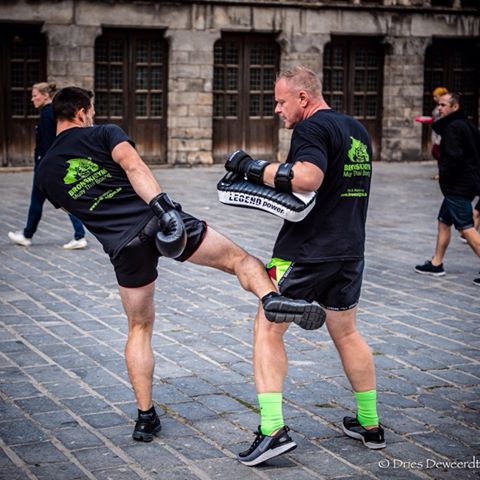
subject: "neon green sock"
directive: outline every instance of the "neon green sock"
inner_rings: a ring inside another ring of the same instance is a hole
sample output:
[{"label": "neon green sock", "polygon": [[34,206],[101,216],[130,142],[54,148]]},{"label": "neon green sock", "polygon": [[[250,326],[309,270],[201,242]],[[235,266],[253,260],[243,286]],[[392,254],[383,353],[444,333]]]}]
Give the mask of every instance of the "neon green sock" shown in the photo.
[{"label": "neon green sock", "polygon": [[282,392],[275,393],[262,393],[258,394],[258,400],[260,408],[261,422],[260,430],[263,435],[269,435],[276,430],[280,429],[284,424],[282,409]]},{"label": "neon green sock", "polygon": [[376,390],[372,390],[364,392],[354,392],[354,395],[357,402],[357,418],[359,422],[362,426],[374,426],[379,424],[379,418],[377,414],[376,401],[377,394]]}]

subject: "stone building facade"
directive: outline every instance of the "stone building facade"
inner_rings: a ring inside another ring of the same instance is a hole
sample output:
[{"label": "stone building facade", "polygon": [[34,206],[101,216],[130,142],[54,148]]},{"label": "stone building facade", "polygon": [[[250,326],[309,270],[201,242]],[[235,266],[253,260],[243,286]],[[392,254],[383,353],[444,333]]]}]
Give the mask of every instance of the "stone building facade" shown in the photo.
[{"label": "stone building facade", "polygon": [[[13,1],[0,3],[0,22],[3,71],[0,80],[4,97],[0,109],[2,166],[30,164],[31,135],[36,113],[19,104],[28,102],[28,87],[36,81],[28,72],[29,58],[18,58],[12,53],[24,37],[45,39],[44,60],[39,60],[36,71],[61,87],[72,84],[96,90],[98,121],[113,121],[122,125],[133,138],[140,137],[140,152],[151,163],[186,164],[208,164],[221,160],[229,149],[243,148],[269,159],[284,159],[288,148],[289,132],[282,128],[274,117],[270,82],[273,71],[302,63],[318,72],[324,83],[327,98],[333,106],[359,117],[368,127],[375,142],[376,158],[387,161],[419,160],[428,157],[428,132],[412,119],[431,110],[429,91],[434,82],[451,82],[448,88],[467,91],[471,119],[478,123],[480,44],[480,2],[473,0],[346,0],[340,1],[286,0],[123,1],[93,0]],[[115,58],[115,42],[124,46],[119,58]],[[144,54],[137,62],[133,56]],[[251,77],[242,73],[245,68]]]}]

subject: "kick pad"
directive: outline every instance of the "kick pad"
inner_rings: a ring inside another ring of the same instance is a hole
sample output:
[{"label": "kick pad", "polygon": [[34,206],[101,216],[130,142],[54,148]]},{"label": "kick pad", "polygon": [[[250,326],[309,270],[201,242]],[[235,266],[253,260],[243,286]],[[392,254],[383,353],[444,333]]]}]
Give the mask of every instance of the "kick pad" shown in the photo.
[{"label": "kick pad", "polygon": [[261,210],[292,222],[299,222],[305,218],[315,205],[316,196],[316,192],[312,192],[304,194],[294,193],[290,194],[277,191],[269,186],[254,184],[246,180],[241,176],[232,172],[228,172],[217,184],[217,189],[219,200],[222,204],[241,207]]}]

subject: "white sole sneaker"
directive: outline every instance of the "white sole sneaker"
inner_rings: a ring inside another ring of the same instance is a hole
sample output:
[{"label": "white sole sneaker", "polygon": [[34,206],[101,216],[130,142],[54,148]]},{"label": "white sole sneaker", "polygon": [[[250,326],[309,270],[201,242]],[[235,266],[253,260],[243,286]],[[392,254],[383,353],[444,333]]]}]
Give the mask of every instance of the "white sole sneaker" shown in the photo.
[{"label": "white sole sneaker", "polygon": [[445,271],[441,272],[428,272],[422,271],[415,269],[415,272],[422,275],[426,275],[438,277],[446,275],[446,273]]},{"label": "white sole sneaker", "polygon": [[69,242],[68,243],[63,245],[63,249],[69,250],[82,249],[87,247],[88,243],[85,237],[78,240],[73,239]]},{"label": "white sole sneaker", "polygon": [[19,231],[20,232],[8,232],[8,236],[11,241],[16,244],[22,246],[27,247],[31,246],[32,242],[32,240],[25,237],[23,233]]}]

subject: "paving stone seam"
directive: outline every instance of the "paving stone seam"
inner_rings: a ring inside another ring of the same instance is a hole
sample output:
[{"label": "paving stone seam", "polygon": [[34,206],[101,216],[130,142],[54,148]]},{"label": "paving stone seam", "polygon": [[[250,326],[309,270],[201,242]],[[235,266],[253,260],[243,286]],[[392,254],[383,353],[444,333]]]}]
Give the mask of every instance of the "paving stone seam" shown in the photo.
[{"label": "paving stone seam", "polygon": [[[444,336],[432,331],[430,331],[412,324],[407,323],[398,318],[394,318],[394,323],[398,323],[404,326],[408,329],[413,329],[436,338],[448,341],[463,347],[470,347],[470,344],[465,342]],[[389,324],[392,320],[389,315],[375,313],[375,316],[387,320],[382,327],[395,335],[398,335],[411,339],[409,335],[401,333],[395,330],[389,330]],[[409,316],[415,318],[424,319],[419,316],[409,312]],[[373,312],[371,312],[367,309],[362,309],[363,313],[373,315]],[[433,324],[438,326],[442,326],[442,322],[429,321]],[[429,345],[429,348],[438,348],[433,345]],[[476,359],[472,359],[466,356],[463,356],[468,359],[476,361]],[[458,355],[462,355],[460,352],[454,352]]]},{"label": "paving stone seam", "polygon": [[[472,364],[478,363],[480,369],[480,362],[476,359],[464,354],[459,351],[453,350],[451,351],[446,348],[441,349],[441,348],[434,345],[427,344],[429,349],[441,352],[445,352],[446,351],[468,361],[467,363]],[[433,332],[429,332],[419,327],[415,327],[414,325],[410,325],[398,319],[394,321],[403,325],[423,333],[427,334],[442,340],[446,338]],[[383,328],[391,334],[401,338],[404,338],[419,344],[419,346],[425,346],[425,343],[412,339],[409,335],[400,333],[395,330],[390,330],[386,324]],[[448,340],[460,346],[465,347],[470,347],[470,345],[466,343],[458,341],[454,339],[449,338]],[[386,315],[384,318],[389,321],[389,319]],[[409,364],[408,365],[413,367],[419,369],[413,365]],[[402,363],[405,361],[401,358]],[[382,315],[378,315],[380,317],[384,317]],[[472,378],[476,378],[473,375]]]},{"label": "paving stone seam", "polygon": [[[49,398],[56,403],[60,405],[68,411],[75,419],[78,423],[96,436],[107,446],[111,449],[121,458],[125,460],[124,456],[128,456],[122,450],[114,445],[107,437],[93,429],[90,425],[72,411],[68,406],[63,404],[62,401],[52,394],[31,376],[26,374],[35,381],[32,383]],[[75,374],[55,362],[58,367],[72,378],[92,395],[105,401],[112,407],[114,411],[123,417],[131,420],[125,413],[110,402],[103,396],[97,392],[79,377]],[[174,412],[170,411],[170,415],[179,420],[197,433],[206,441],[220,450],[228,456],[234,458],[234,455],[220,444],[206,436],[203,432],[196,430],[190,422]],[[34,351],[47,360],[50,358],[27,341],[18,335],[15,330],[6,328],[15,336],[20,340],[25,343]],[[160,354],[156,354],[160,357],[178,367],[178,364]],[[135,460],[128,457],[127,463],[131,468]],[[103,369],[110,374],[113,374],[108,369],[104,369],[100,364],[98,367]],[[130,387],[130,384],[122,379],[120,379],[122,383]],[[141,469],[142,478],[153,478],[151,477],[145,477],[145,473]],[[176,450],[172,450],[178,458],[179,453]],[[157,375],[153,375],[157,380],[161,380]],[[187,466],[193,465],[197,468],[191,461]],[[69,320],[65,320],[65,323],[70,324]],[[185,369],[193,374],[192,370]],[[117,454],[118,449],[121,454]],[[162,441],[160,444],[165,445]]]},{"label": "paving stone seam", "polygon": [[[354,464],[343,458],[323,445],[320,440],[319,440],[313,438],[308,440],[338,460],[359,472],[370,477],[378,479],[383,479],[385,478],[384,474],[377,476],[373,473]],[[296,408],[308,416],[320,421],[329,427],[343,434],[343,431],[332,422],[328,422],[314,413],[292,401],[286,399],[285,403]],[[448,461],[448,458],[441,455],[424,445],[402,436],[409,443],[422,448],[443,459]],[[395,459],[390,455],[388,448],[384,450],[378,450],[377,453],[390,460]],[[425,478],[437,480],[436,478],[417,471],[414,473],[419,473],[420,478]],[[353,416],[356,412],[350,411]],[[300,433],[301,436],[306,437]]]},{"label": "paving stone seam", "polygon": [[[31,480],[38,480],[38,478],[28,469],[28,465],[7,445],[0,436],[0,447],[11,461],[16,466]],[[3,396],[0,391],[0,396],[4,397]]]},{"label": "paving stone seam", "polygon": [[[440,434],[458,442],[461,442],[464,446],[468,447],[472,446],[467,443],[461,439],[453,436],[445,432],[438,428],[434,425],[428,425],[427,427],[432,431]],[[480,430],[476,427],[466,423],[462,420],[457,418],[455,420],[456,424],[472,429],[476,430]],[[427,406],[423,405],[422,408],[433,413],[437,414],[439,412]],[[409,415],[409,413],[404,411],[403,414],[411,420],[419,421],[418,419]],[[401,435],[407,437],[419,432],[411,432],[406,434]],[[438,453],[435,454],[439,455]],[[447,457],[444,458],[447,459]]]},{"label": "paving stone seam", "polygon": [[[116,455],[120,458],[143,479],[153,479],[137,462],[137,461],[124,452],[121,448],[116,446],[113,442],[81,418],[81,416],[72,411],[69,406],[63,403],[62,400],[48,390],[22,367],[10,360],[12,364],[21,370],[27,377],[31,379],[33,385],[55,404],[61,407],[65,410],[83,427],[98,438]],[[67,457],[76,463],[78,461],[63,444],[38,422],[22,409],[22,412],[36,424],[42,431],[44,431],[56,446],[60,446],[62,453],[68,453]],[[27,341],[19,337],[15,331],[7,326],[3,325],[13,335],[25,342],[34,352],[43,357],[50,358]],[[82,384],[87,391],[90,391],[93,396],[106,400],[105,397],[101,396],[86,383],[80,380],[78,383]],[[125,413],[107,400],[108,404],[116,413],[129,420],[131,420]],[[68,370],[58,364],[58,367],[68,374]],[[89,472],[89,478],[96,480],[95,476]],[[185,466],[189,467],[189,463]],[[84,468],[82,465],[82,472]]]},{"label": "paving stone seam", "polygon": [[[96,480],[96,477],[84,466],[77,459],[47,428],[42,425],[31,415],[0,391],[0,398],[11,406],[15,406],[21,409],[23,415],[34,424],[37,428],[41,430],[53,445],[71,462],[83,472],[86,476],[92,480]],[[58,405],[61,406],[49,392],[45,389],[31,376],[32,384],[54,402]],[[31,475],[35,478],[37,478],[30,470],[29,464],[24,463],[24,466]],[[17,365],[17,367],[21,369],[21,367]],[[29,376],[24,371],[23,373]]]},{"label": "paving stone seam", "polygon": [[[444,307],[445,304],[435,300],[425,297],[421,297],[411,293],[392,288],[382,284],[378,283],[375,284],[370,281],[366,281],[365,284],[373,286],[376,288],[400,295],[402,297],[407,297],[415,299],[415,300],[429,303],[433,305]],[[451,309],[462,313],[466,311],[476,317],[480,318],[480,314],[474,311],[470,311],[454,306],[447,306]],[[468,299],[473,302],[479,299],[474,294],[468,295]],[[451,290],[445,288],[445,294],[451,294]],[[404,280],[411,281],[411,277],[402,277]],[[465,296],[465,294],[460,294],[459,292],[454,292],[458,295],[462,295]],[[424,287],[424,283],[420,283],[421,286]]]}]

